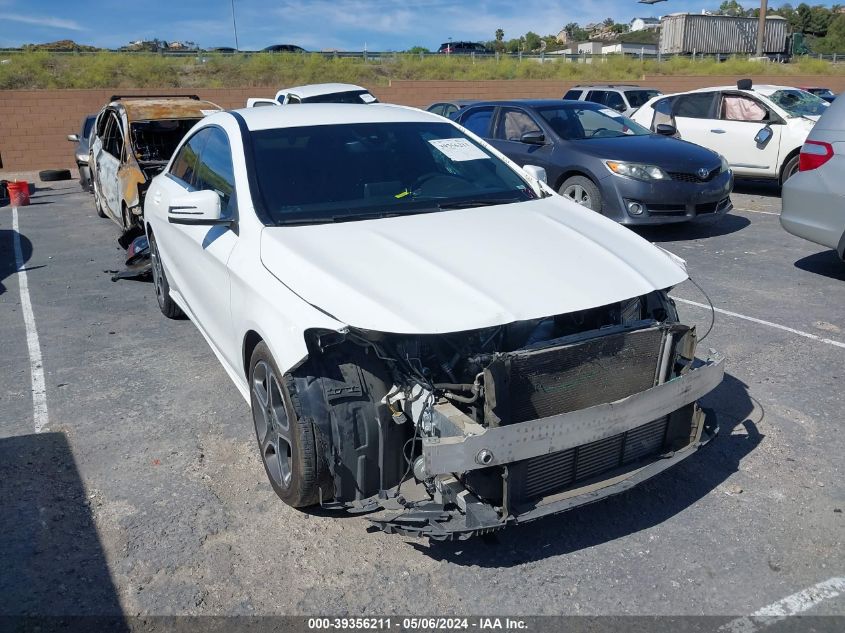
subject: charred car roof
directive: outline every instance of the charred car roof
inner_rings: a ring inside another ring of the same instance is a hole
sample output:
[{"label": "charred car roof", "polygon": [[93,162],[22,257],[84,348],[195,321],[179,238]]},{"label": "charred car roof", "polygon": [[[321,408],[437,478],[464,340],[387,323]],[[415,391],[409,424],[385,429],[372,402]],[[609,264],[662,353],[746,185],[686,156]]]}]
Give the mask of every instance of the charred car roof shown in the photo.
[{"label": "charred car roof", "polygon": [[213,102],[185,97],[170,98],[166,97],[144,98],[123,97],[119,100],[111,102],[113,106],[124,109],[129,122],[138,121],[172,119],[200,119],[213,112],[221,111],[223,109]]}]

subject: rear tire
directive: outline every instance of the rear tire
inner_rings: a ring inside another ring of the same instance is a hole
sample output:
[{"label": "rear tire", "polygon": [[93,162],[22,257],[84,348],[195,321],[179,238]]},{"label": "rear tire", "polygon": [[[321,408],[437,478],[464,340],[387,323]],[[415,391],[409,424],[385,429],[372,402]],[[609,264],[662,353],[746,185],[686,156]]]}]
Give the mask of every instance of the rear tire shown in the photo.
[{"label": "rear tire", "polygon": [[99,195],[97,191],[96,187],[93,187],[94,200],[94,204],[95,210],[97,214],[100,218],[107,218],[107,214],[103,211]]},{"label": "rear tire", "polygon": [[254,349],[250,362],[249,381],[252,414],[262,463],[274,492],[288,505],[295,508],[306,507],[320,502],[319,492],[322,475],[316,448],[314,430],[310,422],[298,418],[292,405],[287,382],[279,369],[266,344],[262,341]]},{"label": "rear tire", "polygon": [[161,311],[168,319],[180,319],[186,316],[170,295],[170,290],[164,269],[162,264],[154,235],[150,232],[149,237],[149,242],[151,265],[153,280],[157,301]]},{"label": "rear tire", "polygon": [[798,173],[799,161],[799,154],[791,158],[784,166],[782,172],[780,182],[781,186],[791,177],[797,173]]},{"label": "rear tire", "polygon": [[602,209],[602,197],[599,188],[595,185],[591,179],[584,176],[572,176],[564,181],[559,190],[560,195],[597,213],[601,213]]},{"label": "rear tire", "polygon": [[62,181],[71,180],[72,176],[70,170],[66,169],[60,169],[56,170],[43,170],[39,172],[39,180],[43,182]]}]

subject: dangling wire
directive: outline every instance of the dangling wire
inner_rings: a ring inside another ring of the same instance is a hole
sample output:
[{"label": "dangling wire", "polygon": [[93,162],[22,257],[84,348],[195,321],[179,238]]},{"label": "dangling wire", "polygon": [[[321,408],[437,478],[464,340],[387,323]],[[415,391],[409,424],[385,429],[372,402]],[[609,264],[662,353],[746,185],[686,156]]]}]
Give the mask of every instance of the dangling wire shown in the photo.
[{"label": "dangling wire", "polygon": [[698,339],[698,343],[704,340],[711,332],[714,326],[715,322],[715,309],[712,301],[707,293],[692,277],[688,275],[689,280],[703,295],[706,299],[709,305],[711,312],[711,319],[710,324],[706,332],[703,336]]}]

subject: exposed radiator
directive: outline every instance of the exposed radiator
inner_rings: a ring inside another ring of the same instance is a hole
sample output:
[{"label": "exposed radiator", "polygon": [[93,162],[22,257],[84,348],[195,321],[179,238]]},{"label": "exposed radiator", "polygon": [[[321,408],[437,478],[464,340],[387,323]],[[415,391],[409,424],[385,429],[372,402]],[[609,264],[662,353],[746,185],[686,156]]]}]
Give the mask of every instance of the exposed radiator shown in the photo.
[{"label": "exposed radiator", "polygon": [[503,355],[492,362],[485,370],[485,383],[488,394],[488,422],[493,425],[517,423],[581,409],[603,403],[611,402],[654,387],[665,329],[658,327],[644,329],[607,334],[578,343]]},{"label": "exposed radiator", "polygon": [[656,454],[661,453],[669,417],[664,417],[622,434],[571,449],[531,459],[525,461],[525,480],[520,494],[523,499],[534,498],[560,491],[580,481],[592,478],[602,473]]}]

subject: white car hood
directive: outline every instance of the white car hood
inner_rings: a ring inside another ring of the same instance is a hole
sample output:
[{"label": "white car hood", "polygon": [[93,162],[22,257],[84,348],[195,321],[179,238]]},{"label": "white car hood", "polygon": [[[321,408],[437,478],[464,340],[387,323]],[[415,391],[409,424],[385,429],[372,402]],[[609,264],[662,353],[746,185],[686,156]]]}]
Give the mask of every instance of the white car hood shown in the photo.
[{"label": "white car hood", "polygon": [[673,286],[686,279],[686,270],[664,252],[631,231],[595,213],[555,196],[543,200],[418,215],[332,224],[264,228],[260,239],[261,261],[272,274],[304,300],[349,326],[383,332],[415,334],[458,332],[597,307]]}]

